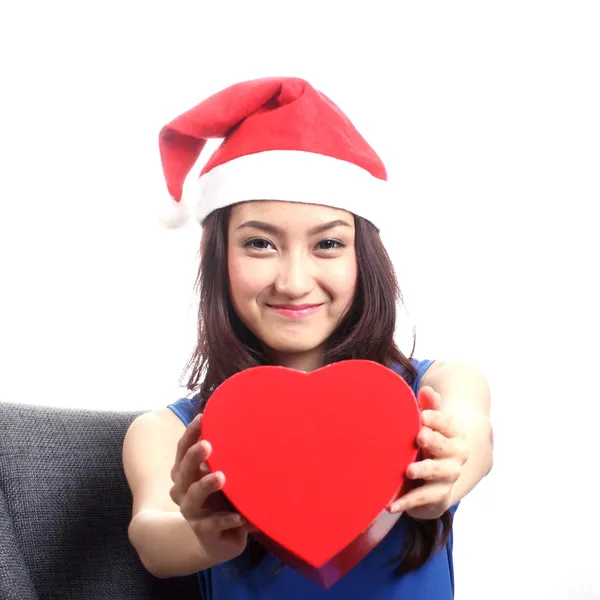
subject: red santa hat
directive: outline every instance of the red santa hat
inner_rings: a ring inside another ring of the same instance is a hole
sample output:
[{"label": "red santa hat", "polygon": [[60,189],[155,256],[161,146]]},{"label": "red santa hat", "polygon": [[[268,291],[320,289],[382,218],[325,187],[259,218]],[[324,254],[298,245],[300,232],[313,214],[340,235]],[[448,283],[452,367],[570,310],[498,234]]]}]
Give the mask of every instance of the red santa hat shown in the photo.
[{"label": "red santa hat", "polygon": [[[325,205],[346,210],[369,220],[379,227],[387,189],[387,176],[384,164],[342,111],[328,98],[304,80],[297,78],[265,78],[235,84],[215,94],[176,118],[162,129],[159,136],[159,146],[164,175],[172,199],[162,220],[166,226],[178,227],[184,224],[192,213],[201,224],[213,210],[245,201],[258,200],[275,200]],[[201,170],[199,177],[187,177],[209,138],[225,138]]]}]

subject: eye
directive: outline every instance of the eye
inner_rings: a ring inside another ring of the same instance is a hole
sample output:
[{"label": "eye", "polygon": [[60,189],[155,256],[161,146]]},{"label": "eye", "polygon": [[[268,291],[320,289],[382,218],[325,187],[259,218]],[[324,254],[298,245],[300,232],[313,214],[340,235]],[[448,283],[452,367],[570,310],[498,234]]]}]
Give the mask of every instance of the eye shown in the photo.
[{"label": "eye", "polygon": [[338,240],[332,239],[325,239],[318,242],[316,249],[324,251],[329,251],[345,247],[345,244]]},{"label": "eye", "polygon": [[259,251],[263,251],[268,250],[270,246],[272,246],[271,242],[263,238],[253,238],[247,241],[242,245],[246,248]]}]

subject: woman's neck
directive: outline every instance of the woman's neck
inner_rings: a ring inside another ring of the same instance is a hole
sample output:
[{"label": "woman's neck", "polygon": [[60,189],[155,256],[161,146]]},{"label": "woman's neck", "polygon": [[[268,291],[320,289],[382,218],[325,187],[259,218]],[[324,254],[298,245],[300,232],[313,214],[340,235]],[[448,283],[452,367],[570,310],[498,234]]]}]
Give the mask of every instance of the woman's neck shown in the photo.
[{"label": "woman's neck", "polygon": [[280,353],[270,352],[269,354],[270,358],[274,364],[288,368],[304,372],[311,372],[323,366],[323,352],[319,348],[311,351],[302,353]]}]

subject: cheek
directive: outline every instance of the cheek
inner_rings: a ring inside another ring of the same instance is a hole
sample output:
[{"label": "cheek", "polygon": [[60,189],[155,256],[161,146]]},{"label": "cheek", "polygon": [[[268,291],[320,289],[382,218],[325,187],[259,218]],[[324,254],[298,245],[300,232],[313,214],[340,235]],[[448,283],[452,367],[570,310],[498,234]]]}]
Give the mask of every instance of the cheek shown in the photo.
[{"label": "cheek", "polygon": [[228,268],[230,291],[233,303],[238,306],[245,301],[251,300],[257,296],[268,284],[269,275],[258,263],[267,261],[246,260],[245,257],[237,257],[233,256],[228,263]]},{"label": "cheek", "polygon": [[358,271],[355,257],[348,257],[347,260],[336,262],[328,272],[324,283],[329,287],[332,294],[341,300],[346,302],[352,299],[355,293],[356,288]]}]

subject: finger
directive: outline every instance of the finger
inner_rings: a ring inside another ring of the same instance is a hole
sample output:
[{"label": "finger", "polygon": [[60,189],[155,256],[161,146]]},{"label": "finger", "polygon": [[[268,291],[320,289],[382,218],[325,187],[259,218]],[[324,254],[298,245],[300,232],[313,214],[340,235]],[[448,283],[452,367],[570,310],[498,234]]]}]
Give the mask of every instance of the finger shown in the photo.
[{"label": "finger", "polygon": [[210,445],[207,441],[202,441],[191,447],[182,462],[176,470],[175,466],[171,471],[171,478],[173,485],[170,490],[170,495],[172,500],[179,505],[191,485],[200,478],[209,472],[208,467],[204,473],[201,466],[207,464],[203,461],[210,455],[211,449]]},{"label": "finger", "polygon": [[461,464],[453,457],[448,459],[427,459],[419,462],[413,463],[407,468],[407,476],[411,479],[430,481],[443,481],[449,483],[454,483],[459,477],[461,473]]},{"label": "finger", "polygon": [[392,513],[409,511],[415,508],[430,505],[438,505],[446,501],[451,489],[451,484],[441,483],[428,483],[407,493],[402,497],[391,504],[389,510]]},{"label": "finger", "polygon": [[216,492],[209,495],[204,504],[204,508],[210,512],[214,513],[227,512],[237,512],[233,505],[225,495],[221,489]]},{"label": "finger", "polygon": [[462,455],[462,442],[457,438],[448,438],[438,432],[434,431],[425,426],[419,433],[417,437],[417,443],[419,447],[426,451],[428,457],[439,458],[450,458],[458,455]]},{"label": "finger", "polygon": [[201,466],[210,455],[212,449],[210,445],[207,441],[203,440],[190,448],[186,454],[178,470],[176,483],[184,494],[189,487],[203,475],[200,469]]},{"label": "finger", "polygon": [[428,410],[439,410],[441,403],[441,398],[439,394],[434,389],[429,386],[424,386],[419,390],[418,397],[418,403],[421,411]]},{"label": "finger", "polygon": [[229,544],[235,547],[237,551],[236,557],[243,552],[247,545],[247,541],[249,533],[248,527],[245,525],[231,529],[222,530],[220,533],[220,541],[224,544]]},{"label": "finger", "polygon": [[451,438],[458,436],[458,430],[451,417],[440,411],[426,410],[421,413],[422,424],[435,431],[437,431],[446,437]]},{"label": "finger", "polygon": [[205,505],[209,496],[222,489],[225,482],[225,477],[222,472],[216,472],[205,476],[191,485],[188,490],[183,499],[180,509],[183,515],[188,519],[198,518],[207,512]]},{"label": "finger", "polygon": [[200,437],[200,425],[202,414],[198,414],[187,427],[184,433],[180,439],[177,445],[175,464],[175,469],[177,468],[183,459],[190,447],[199,441]]},{"label": "finger", "polygon": [[246,526],[246,522],[239,513],[223,512],[221,513],[211,513],[210,516],[201,517],[197,522],[200,529],[206,533],[217,534],[229,530],[235,529]]},{"label": "finger", "polygon": [[191,485],[196,481],[205,475],[198,466],[198,462],[202,460],[203,455],[208,454],[203,443],[199,442],[196,446],[192,446],[186,455],[186,457],[177,471],[171,470],[171,478],[173,484],[169,492],[172,500],[181,507],[181,503]]}]

